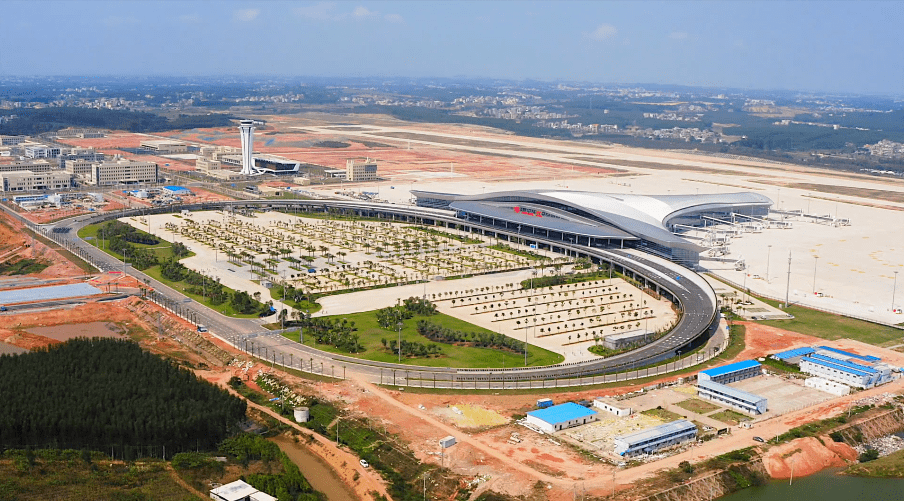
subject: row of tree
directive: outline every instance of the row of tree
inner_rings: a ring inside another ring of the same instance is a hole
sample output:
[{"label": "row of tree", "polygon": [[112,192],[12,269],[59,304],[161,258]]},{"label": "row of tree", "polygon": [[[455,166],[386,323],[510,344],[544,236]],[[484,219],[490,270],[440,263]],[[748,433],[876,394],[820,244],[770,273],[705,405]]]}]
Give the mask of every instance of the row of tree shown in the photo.
[{"label": "row of tree", "polygon": [[[403,340],[401,342],[401,355],[407,357],[412,358],[416,357],[423,358],[442,355],[442,348],[435,344],[428,344]],[[399,343],[395,340],[388,340],[382,337],[381,341],[384,348],[395,354],[399,353]]]},{"label": "row of tree", "polygon": [[315,317],[317,318],[300,318],[293,324],[300,325],[305,329],[306,335],[312,336],[316,343],[330,345],[348,353],[359,353],[365,350],[364,346],[360,343],[355,322],[346,319]]},{"label": "row of tree", "polygon": [[524,352],[524,343],[499,333],[485,332],[466,332],[448,328],[423,319],[417,322],[417,332],[431,341],[442,343],[500,349],[515,352]]},{"label": "row of tree", "polygon": [[120,339],[80,338],[25,354],[0,356],[0,395],[4,396],[0,410],[0,445],[8,447],[49,446],[64,448],[96,448],[107,451],[111,445],[164,445],[170,452],[198,448],[210,450],[230,434],[236,424],[245,418],[246,403],[167,360],[144,351],[135,343]]}]

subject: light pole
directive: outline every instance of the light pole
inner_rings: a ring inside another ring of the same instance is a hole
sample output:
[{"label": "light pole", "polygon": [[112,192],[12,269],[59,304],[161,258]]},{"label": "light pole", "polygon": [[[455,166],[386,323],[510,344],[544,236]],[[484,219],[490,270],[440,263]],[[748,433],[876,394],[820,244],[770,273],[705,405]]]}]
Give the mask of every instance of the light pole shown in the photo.
[{"label": "light pole", "polygon": [[816,292],[816,277],[818,261],[818,256],[815,256],[814,268],[813,289],[814,295]]},{"label": "light pole", "polygon": [[398,347],[397,345],[398,353],[398,363],[402,362],[401,361],[401,330],[403,326],[403,324],[400,320],[397,325],[398,333]]},{"label": "light pole", "polygon": [[898,271],[894,271],[894,281],[893,285],[892,302],[892,310],[894,313],[895,305],[895,300],[896,284],[896,280],[898,273]]},{"label": "light pole", "polygon": [[771,249],[772,245],[771,244],[766,247],[768,247],[767,254],[767,262],[766,279],[767,283],[770,283],[769,274],[770,263],[771,253]]},{"label": "light pole", "polygon": [[789,308],[789,294],[790,284],[791,262],[791,252],[789,249],[788,266],[787,278],[786,287],[786,295],[785,308]]}]

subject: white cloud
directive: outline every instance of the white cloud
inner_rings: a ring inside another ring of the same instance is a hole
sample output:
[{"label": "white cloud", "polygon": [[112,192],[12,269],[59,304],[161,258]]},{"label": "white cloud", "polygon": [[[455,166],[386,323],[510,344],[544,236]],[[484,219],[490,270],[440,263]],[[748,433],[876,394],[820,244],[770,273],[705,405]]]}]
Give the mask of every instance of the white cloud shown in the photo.
[{"label": "white cloud", "polygon": [[192,14],[188,15],[180,15],[177,20],[182,23],[189,24],[199,23],[201,21],[201,17],[197,14]]},{"label": "white cloud", "polygon": [[335,16],[333,12],[336,6],[336,2],[318,2],[314,4],[295,8],[294,12],[296,16],[306,19],[321,20],[334,20]]},{"label": "white cloud", "polygon": [[681,31],[677,31],[669,34],[669,38],[675,40],[686,40],[689,36],[690,35],[686,32]]},{"label": "white cloud", "polygon": [[244,22],[249,22],[254,20],[258,17],[260,13],[260,9],[241,9],[235,11],[233,16],[234,20]]},{"label": "white cloud", "polygon": [[590,39],[594,40],[601,41],[613,38],[617,34],[617,30],[614,26],[607,24],[601,24],[592,32],[588,35]]},{"label": "white cloud", "polygon": [[379,11],[375,11],[363,6],[357,6],[353,10],[344,12],[338,11],[336,2],[319,2],[307,5],[293,9],[295,15],[303,19],[317,21],[332,21],[334,22],[350,20],[381,19],[387,22],[397,24],[405,22],[401,15],[392,13],[388,14],[383,14]]},{"label": "white cloud", "polygon": [[361,6],[357,6],[352,12],[352,16],[358,19],[362,19],[379,15],[377,12],[371,11],[365,7]]}]

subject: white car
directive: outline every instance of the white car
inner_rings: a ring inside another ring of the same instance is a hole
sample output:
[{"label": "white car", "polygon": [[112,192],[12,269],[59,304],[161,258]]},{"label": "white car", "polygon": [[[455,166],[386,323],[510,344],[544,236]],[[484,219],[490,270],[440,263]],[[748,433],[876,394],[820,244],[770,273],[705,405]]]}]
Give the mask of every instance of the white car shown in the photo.
[{"label": "white car", "polygon": [[362,459],[358,462],[360,463],[362,467],[367,468],[369,467],[369,463],[366,460]]}]

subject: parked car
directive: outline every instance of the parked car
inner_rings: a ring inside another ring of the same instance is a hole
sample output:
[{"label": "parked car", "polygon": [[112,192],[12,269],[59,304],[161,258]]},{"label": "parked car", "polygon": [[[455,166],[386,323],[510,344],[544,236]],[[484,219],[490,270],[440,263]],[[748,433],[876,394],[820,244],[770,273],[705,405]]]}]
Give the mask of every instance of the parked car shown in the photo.
[{"label": "parked car", "polygon": [[765,440],[762,438],[758,436],[754,436],[753,439],[754,440],[763,443],[765,443]]},{"label": "parked car", "polygon": [[362,467],[367,468],[369,467],[369,463],[366,460],[362,459],[359,461]]}]

